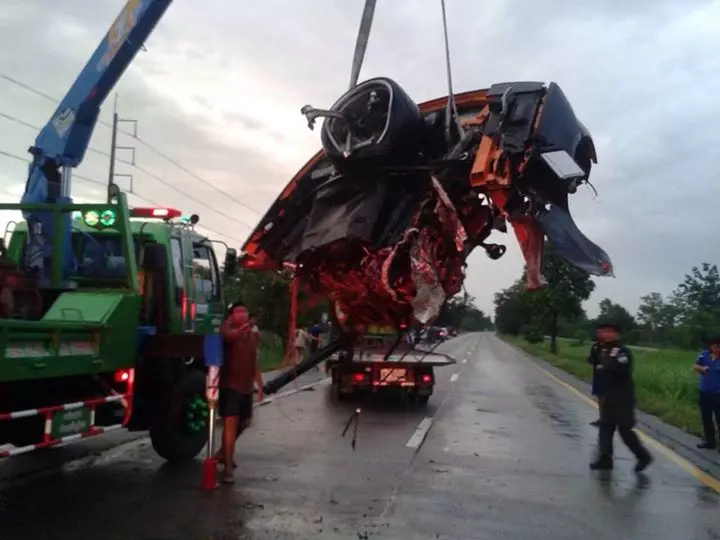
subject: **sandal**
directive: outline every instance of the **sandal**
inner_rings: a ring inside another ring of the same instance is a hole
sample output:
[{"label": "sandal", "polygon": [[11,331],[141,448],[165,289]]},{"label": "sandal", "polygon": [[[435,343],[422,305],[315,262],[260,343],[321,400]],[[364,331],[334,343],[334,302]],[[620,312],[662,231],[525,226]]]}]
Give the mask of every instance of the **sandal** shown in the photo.
[{"label": "sandal", "polygon": [[[218,462],[216,463],[222,464],[225,462],[224,461],[223,457],[216,454],[216,455],[212,457],[212,460]],[[233,469],[235,469],[237,468],[237,464],[233,459],[232,467],[233,465]]]},{"label": "sandal", "polygon": [[234,484],[235,480],[233,476],[231,475],[223,475],[222,479],[222,483],[227,485]]}]

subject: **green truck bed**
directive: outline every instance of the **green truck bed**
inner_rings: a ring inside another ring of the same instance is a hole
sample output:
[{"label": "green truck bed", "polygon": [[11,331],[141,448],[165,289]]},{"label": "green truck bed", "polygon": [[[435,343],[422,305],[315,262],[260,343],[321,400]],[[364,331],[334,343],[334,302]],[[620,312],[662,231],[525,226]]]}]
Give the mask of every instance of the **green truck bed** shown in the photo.
[{"label": "green truck bed", "polygon": [[0,320],[0,382],[58,377],[106,372],[133,366],[135,359],[138,314],[140,303],[139,296],[125,292],[114,292],[72,291],[61,294],[40,321]]}]

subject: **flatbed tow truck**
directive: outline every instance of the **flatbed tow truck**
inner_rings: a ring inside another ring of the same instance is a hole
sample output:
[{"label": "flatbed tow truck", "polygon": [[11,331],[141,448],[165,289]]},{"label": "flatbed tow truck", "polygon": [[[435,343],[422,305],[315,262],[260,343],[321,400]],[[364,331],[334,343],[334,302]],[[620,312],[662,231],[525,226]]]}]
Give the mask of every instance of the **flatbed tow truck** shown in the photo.
[{"label": "flatbed tow truck", "polygon": [[399,340],[393,327],[372,325],[352,349],[346,349],[333,354],[326,362],[326,370],[331,379],[331,387],[334,396],[338,401],[357,394],[400,392],[412,403],[427,404],[435,386],[434,368],[454,364],[455,360],[445,355],[435,352],[433,348],[421,349],[416,348],[402,335]]}]

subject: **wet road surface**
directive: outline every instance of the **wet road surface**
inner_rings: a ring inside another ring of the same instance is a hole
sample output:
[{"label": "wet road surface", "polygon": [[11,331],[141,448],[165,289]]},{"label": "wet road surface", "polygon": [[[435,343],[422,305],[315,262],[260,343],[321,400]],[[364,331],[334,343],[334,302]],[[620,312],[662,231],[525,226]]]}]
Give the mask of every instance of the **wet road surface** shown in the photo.
[{"label": "wet road surface", "polygon": [[642,478],[631,472],[634,461],[616,439],[616,469],[609,476],[589,472],[588,463],[594,453],[596,430],[588,425],[598,413],[522,355],[490,334],[463,335],[441,346],[458,359],[458,364],[437,370],[438,386],[426,409],[389,401],[366,402],[358,427],[357,448],[353,452],[348,435],[340,435],[355,405],[331,401],[325,383],[256,409],[256,426],[238,442],[236,484],[210,493],[199,492],[200,462],[183,467],[169,467],[156,457],[143,439],[103,458],[94,465],[0,493],[0,540],[83,539],[184,540],[343,538],[354,539],[486,539],[720,539],[720,501],[717,494],[661,454]]}]

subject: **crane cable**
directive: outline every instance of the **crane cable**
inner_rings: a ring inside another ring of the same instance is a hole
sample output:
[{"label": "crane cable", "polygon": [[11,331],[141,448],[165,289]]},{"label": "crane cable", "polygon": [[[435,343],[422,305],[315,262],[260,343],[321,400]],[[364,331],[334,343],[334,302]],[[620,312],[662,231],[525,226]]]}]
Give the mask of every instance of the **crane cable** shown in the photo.
[{"label": "crane cable", "polygon": [[354,88],[357,84],[360,72],[363,62],[369,39],[376,4],[376,0],[366,0],[359,28],[353,59],[349,89]]},{"label": "crane cable", "polygon": [[464,137],[464,131],[459,121],[459,116],[454,97],[452,81],[451,63],[449,45],[449,39],[447,23],[445,0],[440,0],[441,4],[445,49],[448,90],[448,100],[446,109],[445,126],[446,141],[451,142],[451,125],[454,120],[460,139]]}]

